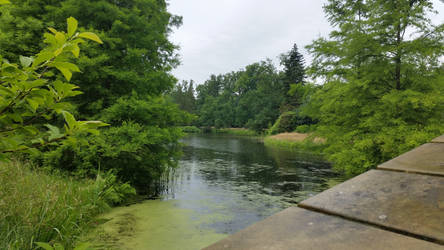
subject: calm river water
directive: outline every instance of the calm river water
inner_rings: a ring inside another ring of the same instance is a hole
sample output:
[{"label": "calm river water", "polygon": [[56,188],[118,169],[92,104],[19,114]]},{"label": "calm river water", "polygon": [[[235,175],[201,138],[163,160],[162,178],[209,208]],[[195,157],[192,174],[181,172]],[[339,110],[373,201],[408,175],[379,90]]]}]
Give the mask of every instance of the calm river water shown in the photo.
[{"label": "calm river water", "polygon": [[[171,175],[169,184],[163,195],[163,200],[149,201],[131,206],[115,209],[104,217],[110,219],[102,228],[102,234],[108,234],[106,238],[110,238],[115,247],[122,249],[199,249],[265,218],[290,206],[294,206],[298,202],[326,189],[340,181],[341,177],[332,172],[329,165],[318,155],[293,152],[265,147],[259,139],[222,135],[191,135],[183,139],[184,147],[184,154],[177,169]],[[132,221],[134,225],[129,225],[128,221]]]}]

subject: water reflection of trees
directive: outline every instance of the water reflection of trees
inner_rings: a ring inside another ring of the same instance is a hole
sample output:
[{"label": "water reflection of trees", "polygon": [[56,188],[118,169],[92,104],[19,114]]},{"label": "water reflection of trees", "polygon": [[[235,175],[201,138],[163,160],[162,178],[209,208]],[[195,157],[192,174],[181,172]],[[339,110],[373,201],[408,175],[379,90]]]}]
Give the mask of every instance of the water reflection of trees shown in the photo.
[{"label": "water reflection of trees", "polygon": [[168,193],[173,194],[188,183],[194,181],[203,181],[212,186],[218,185],[227,188],[251,187],[249,191],[278,196],[285,196],[289,198],[300,198],[294,196],[308,195],[312,193],[316,193],[328,188],[329,180],[338,177],[330,169],[329,165],[323,160],[321,156],[307,153],[292,152],[264,147],[260,142],[251,139],[224,137],[219,136],[207,138],[193,137],[188,147],[184,146],[184,155],[180,163],[181,167],[169,177]]}]

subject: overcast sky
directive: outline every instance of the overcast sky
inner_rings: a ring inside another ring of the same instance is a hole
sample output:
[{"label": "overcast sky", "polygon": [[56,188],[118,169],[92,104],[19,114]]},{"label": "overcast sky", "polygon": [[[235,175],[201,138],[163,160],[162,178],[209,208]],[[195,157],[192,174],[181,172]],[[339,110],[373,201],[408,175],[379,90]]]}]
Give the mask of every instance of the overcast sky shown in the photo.
[{"label": "overcast sky", "polygon": [[[287,52],[295,42],[308,63],[311,59],[303,47],[320,36],[327,36],[332,29],[324,16],[322,7],[326,0],[189,0],[169,0],[169,12],[183,17],[183,25],[171,35],[171,40],[180,46],[181,65],[172,72],[180,80],[194,79],[197,84],[203,83],[212,74],[221,74],[240,69],[251,63],[270,58],[278,65],[278,57],[280,53]],[[434,6],[441,14],[431,17],[435,24],[444,22],[444,3],[438,0],[434,0]]]}]

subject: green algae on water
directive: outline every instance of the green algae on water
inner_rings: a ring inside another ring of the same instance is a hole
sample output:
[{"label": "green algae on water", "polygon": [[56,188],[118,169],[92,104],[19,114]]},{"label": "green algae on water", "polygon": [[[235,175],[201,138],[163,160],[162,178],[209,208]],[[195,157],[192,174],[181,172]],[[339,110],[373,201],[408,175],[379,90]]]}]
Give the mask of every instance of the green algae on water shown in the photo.
[{"label": "green algae on water", "polygon": [[106,222],[98,226],[90,236],[96,248],[101,249],[136,249],[157,250],[161,249],[176,250],[191,250],[200,249],[213,243],[227,236],[226,234],[217,233],[207,228],[201,228],[199,225],[204,221],[224,220],[226,218],[217,214],[213,216],[206,215],[202,218],[191,210],[178,207],[175,200],[170,200],[166,201],[148,201],[127,207],[122,207],[116,208],[100,218]]}]

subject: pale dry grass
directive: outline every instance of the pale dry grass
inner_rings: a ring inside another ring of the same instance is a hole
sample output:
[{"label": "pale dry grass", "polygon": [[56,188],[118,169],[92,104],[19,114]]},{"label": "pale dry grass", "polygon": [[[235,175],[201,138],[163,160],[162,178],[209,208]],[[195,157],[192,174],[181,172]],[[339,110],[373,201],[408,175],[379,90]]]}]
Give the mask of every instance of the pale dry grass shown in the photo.
[{"label": "pale dry grass", "polygon": [[[268,137],[271,139],[283,141],[296,142],[302,142],[310,136],[310,134],[304,133],[290,132],[292,133],[282,133]],[[315,137],[313,141],[315,143],[324,143],[325,141],[325,139],[317,137]]]}]

